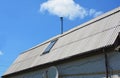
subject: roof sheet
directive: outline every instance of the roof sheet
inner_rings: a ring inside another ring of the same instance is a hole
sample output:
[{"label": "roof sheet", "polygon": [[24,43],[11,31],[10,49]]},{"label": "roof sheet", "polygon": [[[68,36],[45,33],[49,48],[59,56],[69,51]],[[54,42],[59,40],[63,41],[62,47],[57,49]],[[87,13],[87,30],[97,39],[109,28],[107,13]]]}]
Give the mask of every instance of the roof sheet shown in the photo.
[{"label": "roof sheet", "polygon": [[[16,72],[29,68],[51,62],[66,58],[82,53],[84,53],[88,51],[96,49],[110,45],[114,44],[115,41],[118,35],[118,32],[120,32],[120,7],[114,10],[100,16],[86,23],[76,27],[67,32],[64,33],[64,34],[56,36],[56,37],[50,39],[50,40],[46,41],[39,45],[19,55],[19,56],[5,73],[4,75],[5,75]],[[49,53],[45,54],[46,55],[40,55],[44,52],[45,48],[49,45],[51,40],[55,39],[55,38],[59,38],[58,40]]]}]

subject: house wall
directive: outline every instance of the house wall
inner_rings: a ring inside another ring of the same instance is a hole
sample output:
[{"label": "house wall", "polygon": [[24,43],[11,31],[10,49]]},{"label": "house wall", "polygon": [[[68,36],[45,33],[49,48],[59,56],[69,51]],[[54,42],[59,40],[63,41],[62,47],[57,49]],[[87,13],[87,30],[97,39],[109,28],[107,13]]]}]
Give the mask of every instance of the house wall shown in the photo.
[{"label": "house wall", "polygon": [[[67,63],[61,64],[57,66],[56,66],[58,70],[59,74],[59,78],[105,78],[106,74],[105,76],[105,63],[104,54],[100,54],[98,55],[97,55],[81,59]],[[108,54],[109,70],[110,74],[109,72],[109,77],[112,78],[120,78],[120,52],[112,52]],[[48,69],[41,69],[43,70],[32,71],[34,72],[25,73],[23,74],[10,77],[8,78],[44,78],[43,75],[43,73]]]},{"label": "house wall", "polygon": [[[105,76],[105,62],[104,55],[102,54],[100,55],[98,55],[90,57],[76,61],[69,63],[60,65],[59,67],[58,65],[59,75],[60,73],[60,78],[105,78],[106,74]],[[109,76],[112,78],[120,78],[120,60],[119,62],[120,57],[120,53],[116,52],[113,52],[108,54],[109,69],[110,73]]]}]

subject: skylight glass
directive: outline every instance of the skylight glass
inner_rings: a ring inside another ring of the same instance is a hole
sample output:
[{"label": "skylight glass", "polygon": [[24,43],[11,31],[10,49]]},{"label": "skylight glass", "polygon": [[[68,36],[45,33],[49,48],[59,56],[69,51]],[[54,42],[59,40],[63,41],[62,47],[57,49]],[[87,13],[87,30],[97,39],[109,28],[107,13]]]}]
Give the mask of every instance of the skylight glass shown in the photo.
[{"label": "skylight glass", "polygon": [[44,51],[43,54],[49,53],[52,48],[57,41],[59,39],[55,39],[54,41],[53,39]]}]

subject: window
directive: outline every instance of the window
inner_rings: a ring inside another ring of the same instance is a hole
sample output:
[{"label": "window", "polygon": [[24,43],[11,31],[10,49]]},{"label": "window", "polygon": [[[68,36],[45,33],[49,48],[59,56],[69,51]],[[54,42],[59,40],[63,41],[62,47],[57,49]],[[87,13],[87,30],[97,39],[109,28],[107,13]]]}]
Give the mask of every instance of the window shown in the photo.
[{"label": "window", "polygon": [[44,51],[43,54],[49,53],[52,48],[57,41],[59,39],[55,39],[54,41],[53,39]]}]

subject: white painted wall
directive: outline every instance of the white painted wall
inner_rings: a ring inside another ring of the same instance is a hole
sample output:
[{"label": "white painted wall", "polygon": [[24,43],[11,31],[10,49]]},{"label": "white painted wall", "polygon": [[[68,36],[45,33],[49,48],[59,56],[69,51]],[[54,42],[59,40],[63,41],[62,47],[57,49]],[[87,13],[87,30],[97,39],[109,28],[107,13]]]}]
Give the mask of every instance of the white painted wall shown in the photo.
[{"label": "white painted wall", "polygon": [[[59,74],[59,78],[105,78],[105,70],[104,55],[102,54],[100,55],[98,55],[90,57],[85,58],[71,62],[63,64],[56,66],[58,68]],[[108,56],[110,72],[110,78],[120,78],[120,52],[111,52],[113,53],[109,53]],[[43,73],[48,69],[42,69],[44,70],[34,71],[36,72],[25,73],[21,75],[12,77],[10,78],[43,78]]]}]

